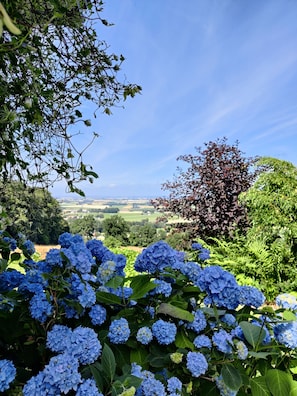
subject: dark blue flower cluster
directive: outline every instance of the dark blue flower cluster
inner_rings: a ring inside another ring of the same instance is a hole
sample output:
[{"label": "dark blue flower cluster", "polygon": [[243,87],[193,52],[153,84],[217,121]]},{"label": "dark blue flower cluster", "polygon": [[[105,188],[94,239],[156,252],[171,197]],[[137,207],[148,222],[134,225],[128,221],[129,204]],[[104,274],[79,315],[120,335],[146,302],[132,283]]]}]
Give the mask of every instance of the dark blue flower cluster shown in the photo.
[{"label": "dark blue flower cluster", "polygon": [[10,384],[14,379],[16,375],[16,369],[12,361],[6,359],[2,359],[1,361],[0,359],[0,392],[4,392],[5,390],[9,389],[10,385]]}]

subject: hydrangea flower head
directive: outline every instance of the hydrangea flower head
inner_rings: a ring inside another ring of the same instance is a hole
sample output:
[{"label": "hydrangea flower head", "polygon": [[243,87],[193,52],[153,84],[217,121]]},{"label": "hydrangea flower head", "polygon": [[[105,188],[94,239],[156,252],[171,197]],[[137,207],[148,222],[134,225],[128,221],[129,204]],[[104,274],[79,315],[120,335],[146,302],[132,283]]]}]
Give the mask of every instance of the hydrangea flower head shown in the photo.
[{"label": "hydrangea flower head", "polygon": [[78,360],[72,356],[66,353],[57,355],[51,358],[48,365],[46,365],[43,371],[44,375],[44,382],[54,386],[61,392],[58,393],[66,393],[72,390],[76,390],[78,385],[81,381],[81,376],[78,371],[79,365]]},{"label": "hydrangea flower head", "polygon": [[102,396],[104,395],[100,392],[99,391],[96,385],[96,383],[94,379],[90,378],[85,380],[79,385],[77,389],[76,396]]},{"label": "hydrangea flower head", "polygon": [[197,336],[196,337],[193,342],[194,346],[198,349],[201,348],[206,348],[211,349],[211,341],[209,337],[203,334]]},{"label": "hydrangea flower head", "polygon": [[10,385],[11,382],[15,379],[16,373],[16,369],[12,361],[6,359],[2,359],[1,361],[0,359],[0,392],[4,392],[5,390],[9,389]]},{"label": "hydrangea flower head", "polygon": [[152,282],[155,283],[157,285],[155,289],[151,290],[149,294],[152,295],[158,294],[162,294],[166,297],[168,297],[170,296],[172,292],[172,288],[171,284],[163,280],[156,279]]},{"label": "hydrangea flower head", "polygon": [[59,249],[53,248],[46,253],[46,257],[45,260],[47,264],[51,267],[55,267],[55,266],[59,267],[63,267],[63,262],[61,252]]},{"label": "hydrangea flower head", "polygon": [[248,354],[248,349],[244,342],[243,341],[239,341],[234,345],[236,346],[236,350],[238,358],[241,360],[245,360],[247,358]]},{"label": "hydrangea flower head", "polygon": [[96,276],[97,276],[97,281],[102,285],[104,285],[106,283],[116,275],[116,263],[113,261],[104,261],[106,262],[102,263],[98,269]]},{"label": "hydrangea flower head", "polygon": [[274,335],[277,341],[282,344],[291,349],[296,349],[297,347],[297,321],[292,321],[294,322],[282,323],[278,324],[274,326]]},{"label": "hydrangea flower head", "polygon": [[38,292],[31,298],[29,307],[31,316],[35,319],[42,323],[44,323],[53,312],[53,307],[48,301],[45,294],[44,293],[40,293]]},{"label": "hydrangea flower head", "polygon": [[136,337],[137,341],[144,345],[146,345],[150,343],[153,338],[153,335],[151,329],[146,326],[145,326],[138,329]]},{"label": "hydrangea flower head", "polygon": [[121,319],[116,319],[112,321],[109,327],[109,329],[108,336],[111,342],[115,344],[124,344],[129,338],[130,334],[130,330],[128,321],[124,318],[119,318]]},{"label": "hydrangea flower head", "polygon": [[30,256],[34,254],[35,252],[35,247],[33,242],[29,240],[25,240],[22,247],[23,247],[23,248]]},{"label": "hydrangea flower head", "polygon": [[214,332],[213,336],[212,337],[213,344],[217,347],[218,350],[224,353],[228,354],[232,353],[232,348],[233,344],[232,335],[223,329]]},{"label": "hydrangea flower head", "polygon": [[193,377],[198,377],[202,375],[206,372],[208,368],[208,364],[206,359],[204,355],[202,353],[198,352],[188,352],[187,355],[187,359],[186,366],[188,370],[189,370]]},{"label": "hydrangea flower head", "polygon": [[258,289],[256,287],[250,286],[240,286],[239,301],[240,304],[252,307],[259,308],[265,301],[265,297],[263,293]]},{"label": "hydrangea flower head", "polygon": [[47,338],[46,345],[51,351],[56,352],[65,352],[65,351],[70,349],[72,330],[68,327],[63,325],[55,324],[51,330],[47,332]]},{"label": "hydrangea flower head", "polygon": [[151,245],[145,249],[137,256],[134,267],[136,271],[141,272],[147,272],[153,274],[159,273],[163,271],[167,267],[174,267],[178,260],[177,258],[176,251],[172,248],[164,241],[160,241]]},{"label": "hydrangea flower head", "polygon": [[17,287],[24,281],[25,275],[14,269],[10,269],[0,273],[0,292],[6,292],[12,290]]},{"label": "hydrangea flower head", "polygon": [[31,377],[24,386],[23,389],[23,395],[25,396],[40,395],[44,395],[55,396],[60,394],[61,393],[59,389],[56,384],[51,384],[47,382],[46,383],[45,376],[44,372],[40,372],[35,376]]},{"label": "hydrangea flower head", "polygon": [[142,381],[141,388],[143,396],[166,396],[166,393],[165,388],[161,381],[158,380],[154,378],[146,378]]},{"label": "hydrangea flower head", "polygon": [[161,319],[158,319],[152,326],[152,331],[153,335],[157,340],[159,344],[164,345],[168,345],[175,341],[175,339],[177,331],[176,325],[173,323],[168,322]]},{"label": "hydrangea flower head", "polygon": [[106,319],[107,315],[107,311],[106,311],[105,307],[102,306],[98,304],[92,306],[89,312],[89,316],[93,325],[100,325],[104,323]]},{"label": "hydrangea flower head", "polygon": [[198,282],[200,273],[202,270],[200,265],[195,262],[185,262],[180,268],[180,272],[186,276],[195,284]]},{"label": "hydrangea flower head", "polygon": [[66,352],[70,354],[82,364],[92,364],[97,360],[101,353],[102,347],[100,342],[95,331],[91,328],[80,326],[73,330],[71,337],[71,343],[69,348]]},{"label": "hydrangea flower head", "polygon": [[173,393],[181,393],[182,387],[182,382],[176,377],[172,377],[168,379],[167,384],[167,388],[168,392],[172,394]]},{"label": "hydrangea flower head", "polygon": [[194,320],[186,325],[186,327],[196,332],[197,333],[199,333],[206,328],[207,324],[206,318],[202,310],[196,310],[194,314]]},{"label": "hydrangea flower head", "polygon": [[72,242],[73,236],[71,233],[66,232],[64,233],[63,233],[59,236],[58,241],[59,245],[63,248],[68,248],[70,247]]},{"label": "hydrangea flower head", "polygon": [[239,287],[234,276],[230,272],[226,271],[219,266],[214,265],[207,267],[200,272],[199,277],[197,284],[201,290],[206,292],[207,296],[204,300],[205,304],[214,304],[219,307],[224,307],[230,309],[234,309],[238,307],[239,301],[240,288]]},{"label": "hydrangea flower head", "polygon": [[284,293],[279,295],[278,295],[275,300],[277,305],[282,308],[288,309],[297,310],[297,300],[296,296],[293,295],[288,293]]}]

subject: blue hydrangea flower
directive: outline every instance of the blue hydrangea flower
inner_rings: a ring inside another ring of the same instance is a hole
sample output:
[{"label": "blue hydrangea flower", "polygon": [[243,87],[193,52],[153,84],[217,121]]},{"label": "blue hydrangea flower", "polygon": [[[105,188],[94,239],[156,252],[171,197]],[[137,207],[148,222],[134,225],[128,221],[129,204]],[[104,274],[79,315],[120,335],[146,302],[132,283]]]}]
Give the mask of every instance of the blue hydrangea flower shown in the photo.
[{"label": "blue hydrangea flower", "polygon": [[47,333],[47,338],[46,345],[51,351],[56,352],[65,352],[65,351],[70,349],[72,330],[68,327],[64,325],[55,324],[51,330]]},{"label": "blue hydrangea flower", "polygon": [[71,233],[65,232],[60,235],[58,239],[58,243],[60,244],[61,248],[69,248],[72,242],[72,237],[73,237]]},{"label": "blue hydrangea flower", "polygon": [[233,327],[237,326],[237,321],[234,315],[230,314],[231,313],[227,313],[225,314],[220,318],[222,322],[228,325],[228,326]]},{"label": "blue hydrangea flower", "polygon": [[[72,243],[68,250],[70,250],[75,258],[72,258],[71,263],[75,269],[76,268],[81,274],[85,274],[90,272],[92,267],[95,263],[95,262],[90,251],[88,250],[83,242],[79,243],[75,243],[77,244]],[[64,252],[65,254],[65,249]]]},{"label": "blue hydrangea flower", "polygon": [[175,339],[177,331],[176,325],[173,323],[167,322],[161,319],[158,319],[152,326],[152,331],[153,335],[157,340],[159,344],[164,345],[168,345],[173,342],[175,341]]},{"label": "blue hydrangea flower", "polygon": [[198,258],[203,261],[205,261],[209,259],[210,257],[210,253],[209,249],[203,248],[202,247],[200,254],[199,252]]},{"label": "blue hydrangea flower", "polygon": [[107,313],[106,308],[98,304],[95,305],[93,305],[89,312],[89,316],[91,319],[92,324],[96,326],[97,325],[99,326],[105,322],[107,315]]},{"label": "blue hydrangea flower", "polygon": [[186,366],[187,368],[190,372],[193,377],[198,377],[205,373],[208,369],[208,365],[207,361],[205,357],[202,353],[198,352],[189,352],[187,353],[186,362]]},{"label": "blue hydrangea flower", "polygon": [[288,309],[297,310],[297,300],[296,296],[293,295],[288,293],[284,293],[279,295],[278,295],[275,300],[277,305],[282,308]]},{"label": "blue hydrangea flower", "polygon": [[78,360],[72,356],[66,353],[57,355],[51,358],[49,362],[45,367],[43,371],[44,375],[44,381],[54,387],[58,388],[61,393],[67,393],[71,390],[76,390],[78,386],[82,379],[80,373],[78,372],[79,364]]},{"label": "blue hydrangea flower", "polygon": [[51,384],[47,382],[46,381],[44,372],[40,372],[35,376],[31,377],[24,386],[22,392],[23,390],[23,396],[42,395],[56,396],[61,394],[56,384]]},{"label": "blue hydrangea flower", "polygon": [[10,269],[0,273],[0,291],[2,292],[6,292],[11,290],[17,287],[24,281],[25,275],[16,270],[12,269]]},{"label": "blue hydrangea flower", "polygon": [[63,267],[63,262],[61,252],[59,249],[51,248],[46,254],[45,262],[51,267],[55,267],[55,266],[59,267]]},{"label": "blue hydrangea flower", "polygon": [[173,267],[178,261],[176,251],[172,248],[164,241],[160,241],[151,245],[142,251],[137,257],[134,266],[135,270],[139,272],[147,272],[153,274],[159,273],[163,271],[167,267]]},{"label": "blue hydrangea flower", "polygon": [[203,248],[201,244],[197,242],[192,243],[192,246],[191,246],[193,250],[199,250],[199,251]]},{"label": "blue hydrangea flower", "polygon": [[219,391],[221,396],[236,396],[238,392],[235,390],[233,390],[226,386],[226,384],[224,383],[222,375],[220,375],[215,378],[216,385]]},{"label": "blue hydrangea flower", "polygon": [[207,296],[204,300],[206,305],[210,304],[214,304],[219,307],[224,307],[230,309],[234,309],[238,307],[239,301],[240,289],[238,285],[234,276],[230,272],[226,271],[219,266],[210,266],[202,270],[199,275],[198,285],[201,290],[206,292]]},{"label": "blue hydrangea flower", "polygon": [[185,262],[180,268],[180,272],[186,276],[195,284],[198,282],[200,273],[202,270],[201,266],[195,262]]},{"label": "blue hydrangea flower", "polygon": [[213,344],[217,347],[218,350],[224,353],[228,354],[232,353],[232,349],[233,343],[232,335],[223,329],[221,329],[213,333],[212,340]]},{"label": "blue hydrangea flower", "polygon": [[194,314],[194,320],[186,325],[186,327],[198,333],[205,329],[207,325],[207,323],[206,318],[202,310],[197,310]]},{"label": "blue hydrangea flower", "polygon": [[240,286],[239,293],[239,302],[240,304],[252,307],[259,308],[265,301],[265,297],[263,293],[258,289],[256,287],[250,286]]},{"label": "blue hydrangea flower", "polygon": [[132,362],[131,367],[131,375],[135,376],[142,379],[149,378],[154,378],[154,374],[148,370],[142,370],[142,367],[136,363],[134,362]]},{"label": "blue hydrangea flower", "polygon": [[291,349],[296,349],[297,347],[297,321],[292,321],[294,322],[285,323],[281,323],[274,326],[274,335],[276,340],[280,343]]},{"label": "blue hydrangea flower", "polygon": [[167,388],[168,392],[172,394],[173,393],[181,393],[182,389],[182,382],[176,377],[172,377],[168,379],[167,384]]},{"label": "blue hydrangea flower", "polygon": [[108,248],[106,248],[101,240],[97,240],[93,239],[86,242],[86,247],[90,250],[91,254],[95,257],[101,262],[102,262],[102,260],[107,251],[109,251]]},{"label": "blue hydrangea flower", "polygon": [[193,342],[194,345],[197,349],[205,347],[204,348],[212,349],[211,348],[211,341],[209,337],[203,334],[196,336],[196,337]]},{"label": "blue hydrangea flower", "polygon": [[18,292],[27,296],[30,295],[39,293],[42,294],[49,283],[45,280],[41,271],[37,269],[31,269],[26,272],[25,277],[18,287]]},{"label": "blue hydrangea flower", "polygon": [[144,345],[146,345],[150,343],[153,338],[153,335],[151,329],[146,326],[145,326],[138,329],[136,337],[137,341]]},{"label": "blue hydrangea flower", "polygon": [[152,295],[158,294],[162,294],[166,297],[168,297],[170,296],[172,292],[172,288],[171,284],[163,280],[156,279],[152,282],[158,285],[157,286],[155,289],[151,290],[149,294]]},{"label": "blue hydrangea flower", "polygon": [[94,288],[87,282],[83,282],[77,274],[72,274],[71,278],[69,280],[71,285],[72,297],[77,299],[83,308],[87,308],[90,307],[95,304],[96,300],[96,294]]},{"label": "blue hydrangea flower", "polygon": [[49,302],[46,297],[47,296],[43,293],[37,293],[31,298],[30,302],[30,306],[29,307],[31,316],[35,319],[42,323],[44,323],[53,312],[53,307]]},{"label": "blue hydrangea flower", "polygon": [[79,326],[73,330],[71,337],[71,343],[69,349],[67,349],[67,353],[70,354],[82,364],[92,364],[97,360],[101,353],[102,347],[96,333],[93,329],[87,327]]},{"label": "blue hydrangea flower", "polygon": [[96,385],[96,383],[94,379],[86,379],[79,385],[77,389],[76,396],[102,396],[104,395],[100,392],[99,391]]},{"label": "blue hydrangea flower", "polygon": [[15,239],[7,236],[6,236],[2,238],[4,242],[5,242],[9,245],[9,249],[12,251],[16,250],[17,246],[17,243]]},{"label": "blue hydrangea flower", "polygon": [[158,380],[154,378],[146,378],[142,381],[141,388],[143,396],[166,396],[166,393],[165,388],[161,381]]},{"label": "blue hydrangea flower", "polygon": [[2,392],[10,388],[10,383],[15,379],[16,373],[16,369],[12,361],[6,359],[2,359],[1,361],[0,359],[0,392]]},{"label": "blue hydrangea flower", "polygon": [[248,349],[244,342],[243,341],[239,341],[235,344],[236,348],[236,351],[237,355],[240,360],[246,360],[246,359],[248,355]]},{"label": "blue hydrangea flower", "polygon": [[104,261],[106,262],[102,263],[98,269],[96,276],[97,276],[97,281],[102,285],[104,285],[106,283],[116,275],[116,263],[113,261]]},{"label": "blue hydrangea flower", "polygon": [[23,244],[24,251],[25,249],[29,255],[33,255],[35,252],[35,247],[33,242],[29,240],[25,240],[25,242]]},{"label": "blue hydrangea flower", "polygon": [[121,319],[116,319],[112,321],[109,327],[109,329],[108,336],[111,342],[115,344],[122,344],[126,342],[129,338],[130,334],[130,330],[128,322],[125,318],[119,318]]}]

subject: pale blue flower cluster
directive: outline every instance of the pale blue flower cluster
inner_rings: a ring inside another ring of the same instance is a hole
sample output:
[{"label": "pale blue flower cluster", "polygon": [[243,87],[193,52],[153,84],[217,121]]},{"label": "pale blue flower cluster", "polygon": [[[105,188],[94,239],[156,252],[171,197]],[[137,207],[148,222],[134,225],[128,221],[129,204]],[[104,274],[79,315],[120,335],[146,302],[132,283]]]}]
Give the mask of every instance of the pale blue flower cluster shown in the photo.
[{"label": "pale blue flower cluster", "polygon": [[10,385],[11,382],[15,379],[16,373],[16,369],[12,361],[6,359],[2,359],[1,361],[0,359],[0,392],[4,392],[5,390],[9,389]]},{"label": "pale blue flower cluster", "polygon": [[282,344],[291,349],[296,349],[297,347],[297,321],[295,320],[296,321],[286,323],[276,324],[273,329],[274,331],[274,335],[277,341]]},{"label": "pale blue flower cluster", "polygon": [[197,349],[202,348],[206,348],[211,349],[211,345],[212,346],[210,338],[206,335],[205,334],[201,334],[201,335],[196,336],[193,342],[194,345]]},{"label": "pale blue flower cluster", "polygon": [[204,355],[202,353],[198,352],[188,352],[187,355],[186,367],[190,372],[193,377],[199,377],[204,374],[205,374],[208,368],[208,364],[206,359]]},{"label": "pale blue flower cluster", "polygon": [[152,331],[153,335],[157,340],[158,343],[162,345],[168,345],[174,342],[177,332],[177,328],[175,324],[175,323],[168,322],[161,319],[158,319],[152,326]]},{"label": "pale blue flower cluster", "polygon": [[236,309],[239,303],[240,289],[237,283],[235,278],[230,272],[226,271],[219,266],[214,265],[214,266],[207,267],[200,272],[199,277],[197,284],[201,290],[206,292],[208,296],[204,299],[205,305],[213,304],[219,307],[224,307],[230,309]]},{"label": "pale blue flower cluster", "polygon": [[192,330],[196,332],[197,333],[199,333],[206,328],[207,324],[207,323],[205,315],[202,310],[198,310],[194,312],[194,320],[186,325],[187,328]]},{"label": "pale blue flower cluster", "polygon": [[149,344],[152,340],[153,339],[153,335],[151,330],[149,327],[145,326],[142,327],[138,329],[136,337],[137,341],[144,345],[145,345]]},{"label": "pale blue flower cluster", "polygon": [[233,343],[232,335],[225,330],[224,329],[220,329],[220,330],[214,332],[212,337],[212,341],[213,343],[219,351],[228,354],[232,353],[232,349]]},{"label": "pale blue flower cluster", "polygon": [[259,308],[265,301],[265,297],[263,293],[258,289],[256,287],[250,286],[241,286],[239,292],[239,304],[257,308]]},{"label": "pale blue flower cluster", "polygon": [[151,245],[142,251],[142,253],[137,256],[134,266],[135,270],[139,272],[147,272],[153,274],[159,273],[163,271],[167,267],[174,267],[178,261],[176,251],[172,248],[164,241],[160,241]]},{"label": "pale blue flower cluster", "polygon": [[223,379],[222,375],[220,375],[215,378],[216,385],[220,392],[220,395],[223,396],[236,396],[238,392],[238,391],[230,389],[225,383]]},{"label": "pale blue flower cluster", "polygon": [[153,295],[158,294],[162,294],[166,297],[168,297],[171,295],[172,291],[172,287],[170,283],[163,280],[157,279],[156,279],[152,282],[155,283],[157,286],[148,294]]},{"label": "pale blue flower cluster", "polygon": [[294,310],[297,310],[297,300],[296,296],[288,293],[285,293],[278,295],[275,300],[277,305],[282,308]]},{"label": "pale blue flower cluster", "polygon": [[112,321],[109,327],[108,337],[113,344],[124,344],[129,338],[130,334],[130,330],[128,321],[124,318],[119,318],[121,319],[116,319]]},{"label": "pale blue flower cluster", "polygon": [[107,317],[107,313],[106,309],[102,305],[96,304],[92,306],[89,312],[89,316],[91,319],[92,324],[96,326],[99,326],[105,322]]}]

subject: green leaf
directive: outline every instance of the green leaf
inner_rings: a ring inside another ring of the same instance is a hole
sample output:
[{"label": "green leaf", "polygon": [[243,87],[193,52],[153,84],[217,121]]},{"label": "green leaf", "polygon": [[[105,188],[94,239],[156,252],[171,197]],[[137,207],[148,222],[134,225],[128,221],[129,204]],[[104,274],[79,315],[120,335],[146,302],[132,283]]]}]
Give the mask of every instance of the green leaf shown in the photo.
[{"label": "green leaf", "polygon": [[107,292],[96,292],[96,296],[97,302],[103,303],[111,305],[114,304],[121,305],[121,299],[117,296]]},{"label": "green leaf", "polygon": [[289,396],[297,396],[297,381],[292,381],[291,384],[291,388]]},{"label": "green leaf", "polygon": [[273,396],[287,396],[289,395],[292,388],[293,382],[291,375],[283,371],[277,369],[273,369],[268,371],[267,372],[265,378],[269,389],[271,392]]},{"label": "green leaf", "polygon": [[181,328],[180,331],[177,333],[175,341],[175,345],[179,348],[187,348],[193,351],[195,349],[193,344],[189,339],[189,338]]},{"label": "green leaf", "polygon": [[289,310],[285,310],[282,314],[285,321],[295,321],[296,319],[296,314]]},{"label": "green leaf", "polygon": [[106,287],[110,287],[116,289],[123,284],[124,280],[124,277],[118,276],[116,276],[114,277],[105,284]]},{"label": "green leaf", "polygon": [[264,377],[258,377],[250,379],[250,384],[253,396],[267,396],[271,395],[267,385]]},{"label": "green leaf", "polygon": [[96,382],[97,386],[99,389],[103,389],[104,379],[104,377],[102,371],[102,367],[100,363],[99,362],[95,362],[95,363],[89,366],[91,372]]},{"label": "green leaf", "polygon": [[154,289],[157,285],[150,282],[150,277],[147,275],[138,275],[140,276],[135,276],[132,280],[130,286],[133,289],[133,293],[130,298],[133,300],[136,300],[145,296],[150,290]]},{"label": "green leaf", "polygon": [[116,364],[115,359],[113,352],[110,347],[106,344],[104,344],[104,345],[101,358],[102,369],[104,374],[104,378],[109,382],[111,383],[114,378],[116,368]]},{"label": "green leaf", "polygon": [[180,308],[174,306],[168,303],[161,303],[158,309],[157,308],[157,313],[160,313],[168,315],[173,317],[179,319],[191,322],[194,320],[194,315],[187,311]]},{"label": "green leaf", "polygon": [[261,344],[264,339],[266,335],[265,331],[260,326],[244,321],[243,321],[239,323],[239,325],[243,332],[246,339],[249,343],[251,345],[255,348],[260,344]]},{"label": "green leaf", "polygon": [[237,390],[241,387],[242,383],[241,375],[240,374],[238,370],[233,366],[229,364],[225,364],[222,369],[221,373],[223,378],[223,380],[227,387],[233,390]]},{"label": "green leaf", "polygon": [[11,263],[13,261],[19,261],[21,257],[21,254],[17,252],[15,252],[11,254],[10,259]]},{"label": "green leaf", "polygon": [[143,368],[146,363],[147,358],[147,354],[145,350],[140,348],[136,350],[135,349],[131,349],[130,354],[130,362],[132,363],[134,362],[142,366]]},{"label": "green leaf", "polygon": [[297,359],[292,359],[290,362],[290,370],[293,374],[297,374]]}]

